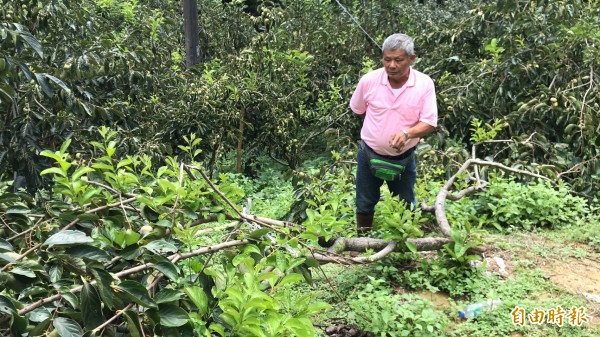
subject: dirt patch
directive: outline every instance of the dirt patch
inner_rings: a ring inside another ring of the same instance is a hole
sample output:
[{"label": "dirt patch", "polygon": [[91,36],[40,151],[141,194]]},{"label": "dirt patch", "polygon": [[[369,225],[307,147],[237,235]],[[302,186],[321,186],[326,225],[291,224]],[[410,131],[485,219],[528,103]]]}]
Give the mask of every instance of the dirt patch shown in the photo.
[{"label": "dirt patch", "polygon": [[572,258],[568,258],[564,261],[546,261],[538,267],[548,275],[550,281],[560,287],[582,296],[588,298],[588,303],[585,307],[587,316],[591,319],[590,326],[600,326],[600,302],[594,299],[590,295],[600,296],[600,262],[593,259],[587,258],[578,259]]},{"label": "dirt patch", "polygon": [[450,306],[449,296],[442,292],[433,292],[424,290],[418,291],[407,290],[403,288],[396,288],[396,292],[400,294],[408,293],[417,295],[423,299],[430,301],[435,309],[440,310]]},{"label": "dirt patch", "polygon": [[600,263],[594,260],[585,258],[579,259],[570,258],[565,261],[550,261],[540,267],[549,277],[552,282],[559,286],[577,293],[584,293],[600,294]]}]

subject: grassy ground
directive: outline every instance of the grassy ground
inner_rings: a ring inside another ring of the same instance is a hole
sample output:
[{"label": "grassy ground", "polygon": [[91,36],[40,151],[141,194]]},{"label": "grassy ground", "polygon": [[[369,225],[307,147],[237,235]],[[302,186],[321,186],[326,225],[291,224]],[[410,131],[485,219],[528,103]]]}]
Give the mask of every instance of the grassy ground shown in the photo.
[{"label": "grassy ground", "polygon": [[[422,336],[569,336],[600,336],[600,303],[587,298],[591,294],[600,295],[600,255],[595,247],[577,242],[580,238],[576,227],[558,231],[516,232],[508,235],[486,234],[483,240],[494,248],[486,253],[489,263],[479,270],[448,264],[430,253],[413,256],[398,254],[375,264],[364,266],[325,265],[315,277],[314,290],[318,298],[332,304],[332,309],[316,318],[316,323],[321,329],[321,336],[326,336],[325,328],[336,325],[350,325],[385,336],[417,335]],[[458,311],[468,303],[480,301],[491,298],[500,298],[503,304],[496,309],[482,314],[474,319],[463,320],[458,317]],[[506,273],[501,277],[497,272],[494,257],[502,258],[506,265]],[[518,310],[511,314],[516,307],[524,310],[524,325],[515,324],[513,320],[519,321]],[[540,324],[535,324],[534,312],[545,314]],[[556,315],[549,322],[548,317],[553,311]],[[565,311],[563,316],[559,310],[559,305]],[[560,316],[563,320],[560,327]]]}]

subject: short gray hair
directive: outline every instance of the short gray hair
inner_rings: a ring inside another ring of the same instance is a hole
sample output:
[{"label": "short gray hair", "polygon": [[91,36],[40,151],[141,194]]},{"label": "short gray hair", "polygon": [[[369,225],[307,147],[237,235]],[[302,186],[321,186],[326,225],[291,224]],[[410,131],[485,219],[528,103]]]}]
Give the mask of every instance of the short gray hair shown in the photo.
[{"label": "short gray hair", "polygon": [[382,51],[387,50],[396,50],[400,49],[405,51],[408,56],[414,55],[414,42],[413,38],[405,34],[400,33],[396,33],[391,35],[384,40],[382,47]]}]

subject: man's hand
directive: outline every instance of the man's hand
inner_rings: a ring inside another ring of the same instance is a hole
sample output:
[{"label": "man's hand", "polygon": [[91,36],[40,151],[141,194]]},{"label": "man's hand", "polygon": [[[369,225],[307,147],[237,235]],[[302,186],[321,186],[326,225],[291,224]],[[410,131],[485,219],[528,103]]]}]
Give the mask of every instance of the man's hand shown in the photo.
[{"label": "man's hand", "polygon": [[394,148],[399,153],[403,151],[407,142],[409,139],[406,135],[404,131],[400,131],[395,133],[390,137],[389,143],[390,147]]}]

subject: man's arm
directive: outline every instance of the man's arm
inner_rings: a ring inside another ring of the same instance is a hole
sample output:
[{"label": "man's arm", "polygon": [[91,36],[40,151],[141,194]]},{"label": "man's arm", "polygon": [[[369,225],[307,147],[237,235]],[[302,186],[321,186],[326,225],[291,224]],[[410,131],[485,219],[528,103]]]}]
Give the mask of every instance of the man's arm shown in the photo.
[{"label": "man's arm", "polygon": [[405,130],[401,130],[393,134],[390,139],[390,146],[398,150],[398,151],[402,151],[407,141],[412,138],[420,138],[427,135],[431,133],[436,129],[432,126],[424,122],[419,121],[417,124],[410,128]]}]

